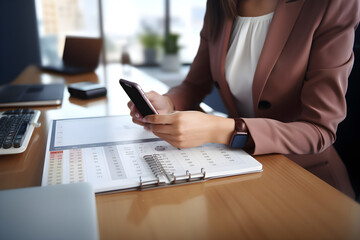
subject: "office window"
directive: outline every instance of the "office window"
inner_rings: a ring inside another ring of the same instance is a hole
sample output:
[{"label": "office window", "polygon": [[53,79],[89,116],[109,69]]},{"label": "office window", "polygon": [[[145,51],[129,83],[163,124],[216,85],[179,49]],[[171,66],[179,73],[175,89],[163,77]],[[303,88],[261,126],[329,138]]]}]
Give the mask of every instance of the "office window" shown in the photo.
[{"label": "office window", "polygon": [[106,53],[105,54],[107,62],[119,62],[121,54],[125,50],[129,52],[133,64],[142,64],[144,61],[143,48],[140,41],[140,36],[148,32],[152,32],[161,37],[164,33],[164,0],[102,0],[103,6],[103,21]]},{"label": "office window", "polygon": [[62,54],[66,35],[100,37],[99,17],[98,4],[98,0],[36,0],[36,7],[40,41],[40,45],[42,62],[46,64],[47,63],[56,61],[62,57]]},{"label": "office window", "polygon": [[[180,55],[182,63],[191,63],[197,51],[200,39],[199,35],[202,25],[207,0],[97,0],[36,0],[37,14],[40,38],[40,43],[42,62],[45,63],[52,62],[61,57],[66,35],[87,36],[103,36],[105,40],[105,47],[104,56],[106,62],[120,62],[122,52],[127,51],[130,55],[131,60],[133,64],[138,65],[144,64],[144,47],[141,42],[140,39],[143,34],[150,33],[156,34],[159,38],[163,38],[165,34],[165,26],[169,24],[170,32],[180,34],[179,42],[181,46]],[[170,6],[169,10],[170,18],[170,22],[166,23],[166,1],[168,1]],[[159,47],[156,62],[160,63],[162,54],[160,45]],[[102,11],[100,16],[100,8]],[[103,34],[101,31],[102,26]]]},{"label": "office window", "polygon": [[[150,1],[144,0],[103,0],[103,16],[104,32],[106,40],[106,54],[107,62],[119,62],[123,49],[129,52],[131,59],[134,64],[144,64],[143,46],[140,41],[141,34],[152,33],[156,34],[162,39],[165,34],[165,4],[166,0],[154,0]],[[181,46],[180,56],[182,63],[191,63],[197,51],[200,39],[199,35],[203,22],[206,5],[206,0],[169,0],[170,9],[170,32],[180,34],[179,42]],[[161,48],[158,48],[157,62],[161,62]]]},{"label": "office window", "polygon": [[203,24],[203,20],[205,12],[206,6],[206,0],[170,0],[170,30],[175,33],[180,34],[179,42],[182,47],[180,52],[180,56],[183,63],[191,63],[193,60],[197,51],[200,41],[200,32]]}]

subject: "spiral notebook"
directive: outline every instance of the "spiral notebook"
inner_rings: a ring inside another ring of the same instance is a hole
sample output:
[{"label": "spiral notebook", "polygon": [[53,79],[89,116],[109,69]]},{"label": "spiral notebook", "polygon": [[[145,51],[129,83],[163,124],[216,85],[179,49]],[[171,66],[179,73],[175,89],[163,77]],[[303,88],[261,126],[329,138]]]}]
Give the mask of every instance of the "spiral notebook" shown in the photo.
[{"label": "spiral notebook", "polygon": [[239,149],[231,149],[224,145],[218,144],[206,144],[196,148],[180,149],[174,147],[132,122],[130,116],[114,116],[110,117],[103,117],[53,120],[50,126],[42,180],[42,186],[78,182],[91,182],[96,193],[142,189],[188,183],[229,176],[258,172],[262,171],[262,165],[250,155]]}]

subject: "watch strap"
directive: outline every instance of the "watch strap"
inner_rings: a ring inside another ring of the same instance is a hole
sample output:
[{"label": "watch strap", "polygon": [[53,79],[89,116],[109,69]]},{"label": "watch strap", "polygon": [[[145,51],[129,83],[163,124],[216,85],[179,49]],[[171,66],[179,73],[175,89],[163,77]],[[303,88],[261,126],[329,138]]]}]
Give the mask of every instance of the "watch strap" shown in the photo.
[{"label": "watch strap", "polygon": [[248,133],[247,128],[245,123],[242,119],[238,118],[239,119],[234,119],[235,121],[235,128],[230,142],[230,146],[236,148],[244,148],[247,142],[248,138]]}]

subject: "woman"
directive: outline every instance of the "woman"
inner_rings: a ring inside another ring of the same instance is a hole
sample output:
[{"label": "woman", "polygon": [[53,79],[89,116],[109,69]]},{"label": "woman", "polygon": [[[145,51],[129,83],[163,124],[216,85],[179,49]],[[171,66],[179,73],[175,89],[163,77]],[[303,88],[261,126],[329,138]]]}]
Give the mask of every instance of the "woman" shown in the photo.
[{"label": "woman", "polygon": [[[354,32],[359,20],[359,0],[227,0],[208,0],[199,49],[188,75],[181,85],[173,88],[163,96],[153,92],[146,94],[161,115],[152,115],[142,118],[131,101],[128,105],[134,122],[140,124],[174,146],[182,148],[198,146],[208,142],[215,142],[243,148],[253,155],[276,153],[283,154],[351,197],[355,197],[344,165],[332,146],[335,140],[337,126],[346,116],[345,94],[347,86],[347,79],[352,68]],[[206,114],[198,110],[200,102],[211,91],[213,84],[217,87],[230,116],[226,118]]]}]

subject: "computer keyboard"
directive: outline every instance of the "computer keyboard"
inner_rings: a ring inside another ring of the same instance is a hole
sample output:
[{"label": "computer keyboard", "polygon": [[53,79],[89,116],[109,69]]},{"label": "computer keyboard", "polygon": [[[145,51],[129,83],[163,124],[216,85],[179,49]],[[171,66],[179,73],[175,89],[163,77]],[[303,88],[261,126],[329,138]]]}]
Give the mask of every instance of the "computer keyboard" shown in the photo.
[{"label": "computer keyboard", "polygon": [[14,109],[16,110],[11,110],[0,112],[0,155],[9,154],[13,154],[20,153],[25,151],[32,135],[34,128],[41,126],[37,122],[39,118],[40,114],[40,110],[20,109]]}]

